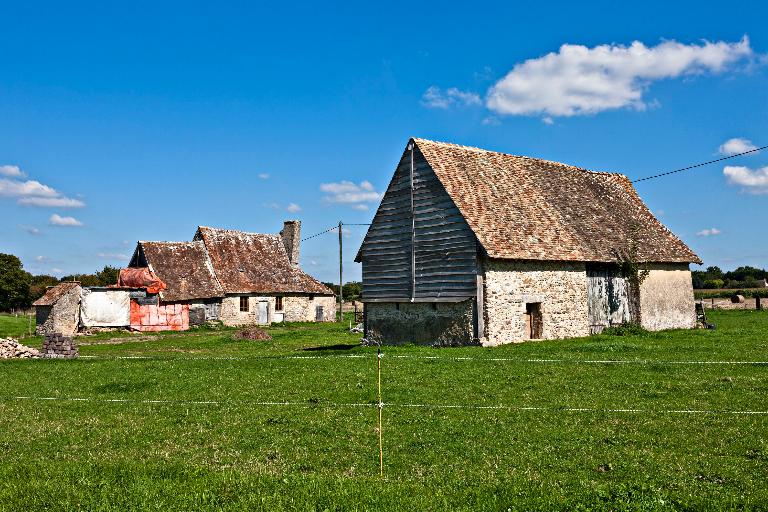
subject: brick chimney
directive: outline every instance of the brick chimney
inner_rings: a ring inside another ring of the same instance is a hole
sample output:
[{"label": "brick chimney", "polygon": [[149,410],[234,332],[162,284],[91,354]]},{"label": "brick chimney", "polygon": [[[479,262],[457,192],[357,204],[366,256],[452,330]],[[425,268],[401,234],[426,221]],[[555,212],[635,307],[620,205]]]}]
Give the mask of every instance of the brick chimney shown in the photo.
[{"label": "brick chimney", "polygon": [[294,267],[298,268],[299,264],[299,258],[301,221],[297,220],[289,220],[284,222],[284,228],[279,232],[282,239],[290,262]]}]

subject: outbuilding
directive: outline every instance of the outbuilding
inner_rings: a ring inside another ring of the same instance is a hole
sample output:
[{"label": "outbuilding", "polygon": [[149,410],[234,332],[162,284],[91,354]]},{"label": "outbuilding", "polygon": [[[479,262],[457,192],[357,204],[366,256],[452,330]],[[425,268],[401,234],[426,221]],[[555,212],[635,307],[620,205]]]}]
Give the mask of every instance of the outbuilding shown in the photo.
[{"label": "outbuilding", "polygon": [[416,138],[409,141],[355,260],[362,263],[366,338],[390,343],[471,344],[491,345],[528,340],[585,336],[613,325],[634,321],[651,330],[694,327],[696,319],[689,263],[701,260],[650,212],[627,177],[621,174],[590,171],[561,163]]}]

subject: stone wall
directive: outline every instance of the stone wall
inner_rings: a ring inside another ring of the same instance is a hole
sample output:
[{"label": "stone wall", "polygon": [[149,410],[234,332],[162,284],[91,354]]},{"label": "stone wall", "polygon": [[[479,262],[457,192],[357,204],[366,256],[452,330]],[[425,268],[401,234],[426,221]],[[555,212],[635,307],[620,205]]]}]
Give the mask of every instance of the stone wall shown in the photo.
[{"label": "stone wall", "polygon": [[259,324],[259,302],[264,301],[268,301],[268,315],[267,324],[272,321],[275,309],[275,302],[274,297],[264,296],[248,296],[249,302],[249,311],[245,312],[240,312],[240,295],[225,296],[222,300],[219,316],[219,319],[226,325],[230,326],[251,325]]},{"label": "stone wall", "polygon": [[504,343],[525,341],[525,321],[526,303],[540,303],[542,317],[541,338],[548,339],[584,336],[589,335],[587,296],[586,264],[577,262],[519,261],[493,260],[484,262],[485,337],[481,340],[484,345],[494,345]]},{"label": "stone wall", "polygon": [[694,328],[696,324],[696,319],[691,275],[688,264],[671,264],[651,264],[649,274],[640,286],[640,320],[643,327],[649,330],[657,330],[677,328]]},{"label": "stone wall", "polygon": [[[315,322],[316,306],[323,306],[323,321],[334,321],[336,312],[335,296],[315,296],[311,299],[306,295],[283,295],[283,320],[290,322]],[[259,323],[259,302],[267,301],[268,305],[268,324],[275,321],[275,309],[276,301],[274,296],[253,295],[249,297],[249,312],[240,312],[240,295],[223,297],[218,318],[226,325],[236,326],[243,325],[253,325]]]},{"label": "stone wall", "polygon": [[302,295],[300,296],[284,296],[283,301],[284,321],[289,322],[312,322],[316,321],[316,307],[323,306],[323,322],[331,322],[335,320],[336,312],[336,298],[333,296],[311,296]]},{"label": "stone wall", "polygon": [[79,321],[80,303],[80,288],[77,287],[70,290],[57,300],[55,304],[51,306],[36,306],[36,334],[41,335],[45,335],[55,333],[61,333],[67,335],[73,335],[77,330]]},{"label": "stone wall", "polygon": [[474,310],[473,299],[455,303],[444,302],[438,303],[386,303],[370,302],[365,304],[367,331],[367,338],[372,341],[395,344],[404,343],[412,343],[438,345],[461,345],[473,343],[473,316]]}]

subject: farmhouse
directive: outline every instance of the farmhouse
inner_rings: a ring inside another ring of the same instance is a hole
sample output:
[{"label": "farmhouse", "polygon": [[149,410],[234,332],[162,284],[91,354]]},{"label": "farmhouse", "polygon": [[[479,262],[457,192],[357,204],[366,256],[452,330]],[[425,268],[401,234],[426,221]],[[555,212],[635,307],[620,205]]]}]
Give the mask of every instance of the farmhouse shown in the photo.
[{"label": "farmhouse", "polygon": [[589,335],[611,325],[634,321],[651,330],[695,327],[695,311],[689,263],[701,261],[690,249],[651,214],[625,175],[589,171],[564,164],[421,139],[410,139],[355,260],[362,263],[366,337],[388,343],[412,342],[442,344],[480,343],[490,345],[539,338],[558,338]]},{"label": "farmhouse", "polygon": [[[228,325],[264,324],[287,321],[333,321],[336,308],[332,290],[299,269],[300,221],[286,221],[280,234],[261,234],[199,226],[192,242],[139,242],[129,263],[130,269],[144,269],[163,283],[164,287],[148,298],[145,311],[132,312],[131,325],[141,316],[140,325],[152,326],[154,316],[170,318],[176,315],[191,325],[217,319]],[[136,286],[136,281],[127,284]]]}]

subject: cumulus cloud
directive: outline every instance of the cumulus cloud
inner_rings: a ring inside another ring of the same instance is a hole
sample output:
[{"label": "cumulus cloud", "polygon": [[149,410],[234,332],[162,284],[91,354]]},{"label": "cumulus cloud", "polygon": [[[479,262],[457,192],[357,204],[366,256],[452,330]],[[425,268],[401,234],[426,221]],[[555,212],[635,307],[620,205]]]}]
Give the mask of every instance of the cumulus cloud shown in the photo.
[{"label": "cumulus cloud", "polygon": [[453,106],[468,106],[481,105],[482,101],[479,95],[475,93],[459,90],[458,88],[452,87],[444,91],[437,86],[431,86],[425,92],[422,97],[421,104],[429,108],[447,109]]},{"label": "cumulus cloud", "polygon": [[749,140],[742,138],[733,138],[720,145],[719,150],[720,153],[727,156],[738,154],[757,149],[757,147]]},{"label": "cumulus cloud", "polygon": [[81,226],[84,224],[75,218],[70,216],[61,216],[57,214],[53,214],[49,219],[49,224],[55,226],[76,227]]},{"label": "cumulus cloud", "polygon": [[270,174],[268,173],[260,173],[257,175],[259,179],[266,180],[270,178]]},{"label": "cumulus cloud", "polygon": [[302,209],[298,204],[294,203],[289,203],[287,207],[286,208],[287,211],[291,213],[295,213],[301,211]]},{"label": "cumulus cloud", "polygon": [[726,177],[729,184],[743,187],[742,191],[753,194],[768,194],[768,166],[756,169],[752,169],[742,166],[726,166],[722,172]]},{"label": "cumulus cloud", "polygon": [[322,199],[329,203],[336,203],[347,204],[356,209],[360,209],[360,206],[366,206],[366,203],[378,202],[381,198],[382,194],[376,191],[371,183],[367,181],[363,181],[358,184],[350,181],[342,181],[337,183],[325,183],[320,185],[320,190],[328,195]]},{"label": "cumulus cloud", "polygon": [[697,236],[707,237],[710,236],[715,236],[721,234],[721,231],[718,229],[713,227],[713,228],[704,229],[696,233]]},{"label": "cumulus cloud", "polygon": [[12,177],[17,178],[21,178],[25,177],[25,175],[18,166],[10,165],[2,165],[0,168],[0,175]]},{"label": "cumulus cloud", "polygon": [[490,88],[486,100],[486,106],[497,114],[567,116],[591,114],[606,110],[628,107],[642,109],[648,107],[642,96],[654,81],[689,75],[724,72],[733,64],[754,56],[748,37],[744,36],[739,42],[730,43],[721,41],[687,45],[672,40],[650,47],[636,40],[628,46],[613,44],[601,45],[591,48],[581,45],[563,44],[557,52],[516,64],[510,72]]},{"label": "cumulus cloud", "polygon": [[0,197],[16,199],[17,203],[26,206],[47,207],[78,208],[86,206],[83,201],[67,197],[59,191],[36,180],[23,180],[24,174],[17,166],[4,165],[0,167],[0,174],[8,178],[0,178]]}]

